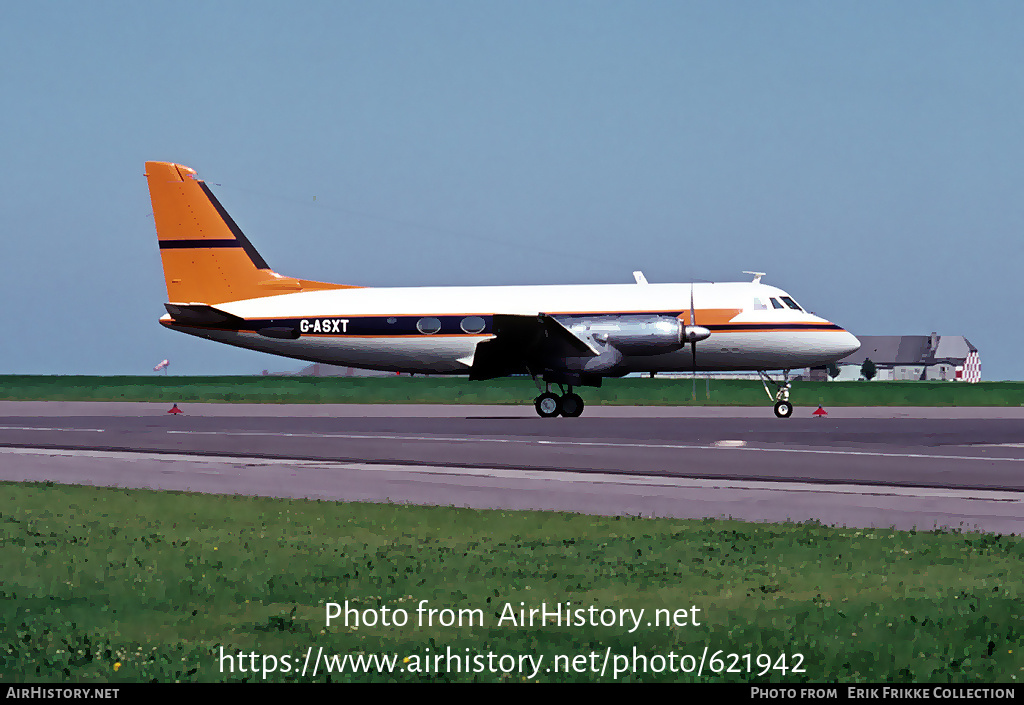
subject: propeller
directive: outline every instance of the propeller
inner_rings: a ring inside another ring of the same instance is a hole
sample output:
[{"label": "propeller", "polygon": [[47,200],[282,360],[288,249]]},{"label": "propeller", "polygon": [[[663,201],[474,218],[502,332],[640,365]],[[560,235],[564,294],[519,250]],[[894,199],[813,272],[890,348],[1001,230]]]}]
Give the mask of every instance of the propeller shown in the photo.
[{"label": "propeller", "polygon": [[[690,337],[691,344],[692,364],[692,400],[696,402],[696,337]],[[687,328],[696,328],[694,297],[694,284],[691,282],[691,289],[690,326]]]},{"label": "propeller", "polygon": [[[694,284],[691,282],[690,321],[691,327],[696,327],[694,296]],[[693,371],[695,375],[696,367],[696,338],[691,336],[690,335]]]},{"label": "propeller", "polygon": [[709,337],[711,333],[706,327],[698,326],[695,319],[694,290],[694,286],[691,282],[691,295],[689,325],[685,326],[683,332],[684,341],[689,341],[691,347],[692,363],[694,371],[696,370],[696,343]]}]

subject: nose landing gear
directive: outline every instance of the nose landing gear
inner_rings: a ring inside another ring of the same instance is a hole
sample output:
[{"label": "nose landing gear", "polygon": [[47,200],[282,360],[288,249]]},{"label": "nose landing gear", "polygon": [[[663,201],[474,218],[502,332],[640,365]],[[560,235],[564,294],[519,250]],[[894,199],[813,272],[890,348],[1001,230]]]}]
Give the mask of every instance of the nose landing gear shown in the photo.
[{"label": "nose landing gear", "polygon": [[[789,399],[791,384],[788,379],[789,369],[783,371],[783,379],[780,381],[774,380],[763,370],[758,371],[766,392],[771,400],[775,400],[774,411],[775,415],[780,418],[789,418],[793,412],[793,406]],[[769,389],[769,384],[772,384],[776,390],[774,396]]]},{"label": "nose landing gear", "polygon": [[539,416],[543,418],[549,418],[561,415],[565,417],[579,417],[582,413],[585,405],[583,400],[579,395],[572,392],[572,387],[568,386],[568,392],[560,396],[550,392],[550,385],[546,384],[546,391],[538,396],[535,400],[535,408]]},{"label": "nose landing gear", "polygon": [[778,418],[787,418],[791,416],[793,411],[793,405],[788,401],[778,401],[774,406],[774,412]]}]

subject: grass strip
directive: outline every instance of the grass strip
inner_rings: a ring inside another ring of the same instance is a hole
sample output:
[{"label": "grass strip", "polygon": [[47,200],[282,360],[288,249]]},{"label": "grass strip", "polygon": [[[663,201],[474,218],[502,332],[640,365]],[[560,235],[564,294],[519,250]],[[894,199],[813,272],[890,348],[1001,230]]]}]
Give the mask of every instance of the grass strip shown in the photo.
[{"label": "grass strip", "polygon": [[[539,681],[612,681],[1013,682],[1024,675],[1022,604],[1024,541],[1018,537],[950,532],[841,529],[815,524],[754,524],[721,520],[690,521],[276,499],[22,483],[0,483],[0,673],[3,681],[367,681],[526,680],[531,674],[517,665],[506,672],[455,672],[451,661],[431,668],[431,655],[534,655],[548,669],[560,658],[584,667],[582,672],[532,674]],[[574,609],[645,610],[641,627],[498,623],[508,608],[566,605]],[[330,655],[395,655],[398,672],[343,667],[331,673],[298,675],[308,647]],[[479,623],[449,626],[418,624],[417,608],[423,600],[429,609],[479,611]],[[377,621],[376,626],[325,625],[326,604],[346,602]],[[221,672],[221,653],[247,656],[246,671]],[[406,626],[380,626],[382,608],[410,616]],[[648,626],[658,609],[686,624]],[[267,654],[277,658],[277,671],[263,674]],[[700,677],[694,667],[706,646],[706,662]],[[591,669],[611,655],[604,675]]]},{"label": "grass strip", "polygon": [[[538,391],[531,379],[519,377],[472,383],[463,377],[421,377],[395,376],[368,378],[325,377],[231,376],[212,377],[142,376],[101,377],[87,376],[10,376],[0,376],[0,400],[193,402],[330,403],[531,404]],[[1024,382],[985,382],[974,384],[939,382],[795,382],[790,400],[800,406],[1024,406]],[[771,402],[758,381],[697,379],[695,398],[690,378],[626,378],[605,380],[601,388],[581,388],[587,404],[626,405],[718,405],[771,406]]]}]

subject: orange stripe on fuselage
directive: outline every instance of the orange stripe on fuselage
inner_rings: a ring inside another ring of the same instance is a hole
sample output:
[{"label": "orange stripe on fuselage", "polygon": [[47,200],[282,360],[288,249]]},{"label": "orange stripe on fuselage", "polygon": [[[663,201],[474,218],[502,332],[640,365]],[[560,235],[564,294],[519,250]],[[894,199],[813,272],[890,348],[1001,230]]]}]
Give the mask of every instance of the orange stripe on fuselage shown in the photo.
[{"label": "orange stripe on fuselage", "polygon": [[[585,311],[581,310],[567,311],[544,311],[545,314],[555,316],[604,316],[627,315],[664,315],[666,311],[673,310],[667,307],[657,310],[628,310],[606,311]],[[695,309],[697,325],[711,324],[712,325],[728,323],[737,315],[741,314],[743,309]],[[689,307],[677,316],[686,325],[692,325],[689,321]],[[419,314],[423,315],[439,315],[437,314]],[[490,314],[472,314],[476,315],[492,315]],[[448,315],[461,315],[459,314],[444,314]]]},{"label": "orange stripe on fuselage", "polygon": [[688,308],[677,317],[686,325],[698,325],[702,326],[713,325],[721,325],[730,323],[738,315],[742,312],[742,309],[695,309],[694,313],[696,322],[690,320],[690,312]]}]

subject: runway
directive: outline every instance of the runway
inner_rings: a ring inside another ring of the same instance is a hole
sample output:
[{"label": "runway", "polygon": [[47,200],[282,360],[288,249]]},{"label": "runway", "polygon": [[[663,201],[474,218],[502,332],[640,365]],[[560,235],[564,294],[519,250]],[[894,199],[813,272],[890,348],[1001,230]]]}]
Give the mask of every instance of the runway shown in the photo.
[{"label": "runway", "polygon": [[578,419],[539,419],[530,407],[494,406],[333,405],[329,406],[182,404],[185,415],[167,415],[168,404],[0,402],[0,480],[51,480],[81,484],[332,499],[695,518],[728,517],[755,521],[818,520],[828,524],[930,529],[937,526],[1008,533],[1024,533],[1024,410],[1016,408],[835,408],[822,420],[800,407],[792,419],[776,419],[768,407],[595,407]]}]

